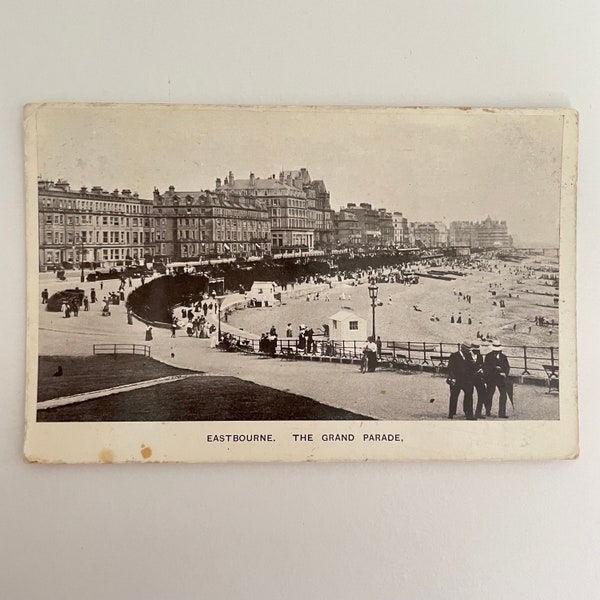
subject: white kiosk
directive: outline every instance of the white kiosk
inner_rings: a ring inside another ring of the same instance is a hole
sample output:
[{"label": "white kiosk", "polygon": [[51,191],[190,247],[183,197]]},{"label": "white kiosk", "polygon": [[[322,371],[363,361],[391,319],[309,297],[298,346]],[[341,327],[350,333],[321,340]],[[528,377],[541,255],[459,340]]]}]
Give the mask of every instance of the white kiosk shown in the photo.
[{"label": "white kiosk", "polygon": [[329,317],[330,322],[329,337],[330,341],[366,341],[367,337],[367,324],[366,319],[362,318],[352,311],[348,309],[343,309]]},{"label": "white kiosk", "polygon": [[276,298],[275,297],[277,285],[275,282],[269,281],[255,281],[252,286],[248,295],[254,306],[265,307],[274,306]]}]

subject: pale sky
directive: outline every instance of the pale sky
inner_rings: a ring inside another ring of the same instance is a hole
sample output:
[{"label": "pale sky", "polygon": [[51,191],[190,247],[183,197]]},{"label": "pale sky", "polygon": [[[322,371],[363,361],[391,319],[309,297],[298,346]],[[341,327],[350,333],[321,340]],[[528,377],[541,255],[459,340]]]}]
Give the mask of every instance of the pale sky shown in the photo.
[{"label": "pale sky", "polygon": [[391,211],[400,211],[411,221],[482,220],[488,216],[506,221],[517,245],[558,245],[563,118],[559,115],[450,111],[432,113],[378,109],[342,110],[290,109],[273,110],[176,107],[111,105],[90,107],[47,105],[37,113],[38,151],[37,174],[50,179],[66,178],[74,189],[98,185],[108,190],[128,188],[150,199],[155,185],[162,191],[171,185],[180,190],[214,189],[216,177],[224,178],[230,169],[237,178],[248,178],[251,171],[261,178],[306,166],[313,179],[323,179],[330,193],[332,208],[338,209],[350,202],[368,202]]}]

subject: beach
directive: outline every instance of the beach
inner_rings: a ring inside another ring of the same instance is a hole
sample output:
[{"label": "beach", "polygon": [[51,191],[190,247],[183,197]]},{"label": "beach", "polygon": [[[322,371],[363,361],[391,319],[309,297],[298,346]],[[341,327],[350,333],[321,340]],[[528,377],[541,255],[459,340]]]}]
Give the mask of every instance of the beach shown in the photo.
[{"label": "beach", "polygon": [[[557,291],[539,275],[550,273],[554,262],[536,257],[519,263],[496,260],[485,262],[485,270],[474,265],[460,270],[464,274],[451,281],[421,277],[418,284],[408,286],[396,283],[378,283],[378,305],[375,310],[376,332],[384,341],[417,341],[455,343],[477,340],[477,334],[498,340],[506,346],[558,346],[558,306],[552,297]],[[317,332],[322,331],[324,324],[330,324],[329,317],[345,307],[366,319],[371,333],[372,311],[367,281],[364,277],[357,286],[347,281],[333,283],[331,288],[316,293],[302,292],[298,285],[292,294],[283,294],[281,303],[272,307],[235,310],[227,318],[227,324],[254,334],[266,333],[274,324],[280,337],[284,337],[289,323],[296,337],[299,325],[311,327]],[[547,322],[554,320],[555,325],[539,326],[535,323],[536,316],[543,316]],[[551,270],[531,271],[531,267],[541,269],[547,267]]]}]

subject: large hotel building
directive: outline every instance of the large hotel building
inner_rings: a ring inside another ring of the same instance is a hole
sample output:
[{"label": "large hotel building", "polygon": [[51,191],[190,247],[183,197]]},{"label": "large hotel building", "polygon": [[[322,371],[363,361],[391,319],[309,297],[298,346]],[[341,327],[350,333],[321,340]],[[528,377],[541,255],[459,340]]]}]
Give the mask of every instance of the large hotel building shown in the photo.
[{"label": "large hotel building", "polygon": [[56,181],[38,180],[38,207],[39,263],[41,269],[59,267],[64,263],[93,263],[104,266],[135,264],[143,261],[145,257],[154,255],[155,242],[153,220],[153,204],[151,200],[141,198],[127,189],[110,192],[99,187],[71,190],[69,183],[62,180]]},{"label": "large hotel building", "polygon": [[158,257],[168,260],[193,260],[202,257],[223,255],[260,256],[271,252],[271,223],[263,200],[253,195],[235,192],[227,193],[218,188],[215,192],[207,191],[176,191],[173,185],[163,195],[155,188],[154,193],[154,211],[156,227],[156,253]]}]

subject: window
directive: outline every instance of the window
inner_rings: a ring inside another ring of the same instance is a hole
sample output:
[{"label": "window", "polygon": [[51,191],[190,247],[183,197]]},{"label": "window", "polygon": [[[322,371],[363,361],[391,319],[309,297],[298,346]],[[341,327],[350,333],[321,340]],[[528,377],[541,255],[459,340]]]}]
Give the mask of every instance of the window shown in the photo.
[{"label": "window", "polygon": [[349,330],[358,330],[358,321],[349,321]]}]

